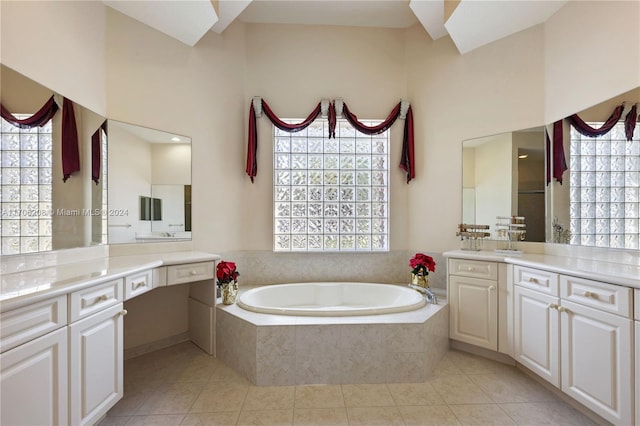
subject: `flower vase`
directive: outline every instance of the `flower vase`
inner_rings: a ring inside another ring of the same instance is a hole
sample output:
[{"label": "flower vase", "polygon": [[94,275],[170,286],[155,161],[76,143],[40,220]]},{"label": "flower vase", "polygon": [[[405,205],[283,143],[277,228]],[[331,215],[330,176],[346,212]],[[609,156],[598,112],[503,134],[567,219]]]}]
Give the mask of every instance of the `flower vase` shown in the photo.
[{"label": "flower vase", "polygon": [[420,274],[416,274],[412,273],[411,276],[411,283],[416,286],[418,286],[424,288],[429,288],[428,282],[428,278],[426,275]]},{"label": "flower vase", "polygon": [[236,280],[232,282],[226,283],[222,285],[222,300],[223,304],[228,305],[234,304],[236,301],[238,293],[238,285]]}]

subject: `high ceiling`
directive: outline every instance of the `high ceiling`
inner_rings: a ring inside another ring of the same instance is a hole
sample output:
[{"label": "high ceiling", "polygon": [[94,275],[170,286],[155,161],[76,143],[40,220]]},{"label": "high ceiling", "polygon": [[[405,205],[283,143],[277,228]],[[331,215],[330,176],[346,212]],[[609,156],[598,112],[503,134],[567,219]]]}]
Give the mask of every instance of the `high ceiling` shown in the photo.
[{"label": "high ceiling", "polygon": [[106,5],[193,47],[209,30],[220,34],[236,19],[248,23],[332,25],[395,28],[405,28],[420,23],[433,40],[449,35],[461,54],[546,21],[565,4],[567,0],[255,0],[157,0],[135,1],[103,0]]}]

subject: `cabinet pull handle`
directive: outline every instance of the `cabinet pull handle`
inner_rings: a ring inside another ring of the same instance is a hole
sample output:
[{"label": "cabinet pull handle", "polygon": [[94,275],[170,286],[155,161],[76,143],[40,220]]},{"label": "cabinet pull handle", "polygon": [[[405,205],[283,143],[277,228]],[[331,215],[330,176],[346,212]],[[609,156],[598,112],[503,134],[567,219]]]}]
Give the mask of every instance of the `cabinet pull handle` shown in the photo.
[{"label": "cabinet pull handle", "polygon": [[552,303],[548,305],[548,308],[551,309],[558,309],[558,305],[553,303]]},{"label": "cabinet pull handle", "polygon": [[139,281],[141,282],[134,283],[134,289],[139,289],[137,288],[141,287],[145,285],[145,282],[143,281]]},{"label": "cabinet pull handle", "polygon": [[108,300],[109,296],[108,298],[108,295],[101,295],[98,299],[98,301],[104,301]]},{"label": "cabinet pull handle", "polygon": [[584,297],[591,298],[589,297],[593,297],[593,293],[589,291],[585,291],[584,293]]},{"label": "cabinet pull handle", "polygon": [[538,284],[536,283],[538,283],[538,279],[533,277],[529,277],[528,281],[532,283]]},{"label": "cabinet pull handle", "polygon": [[123,309],[120,313],[120,315],[124,317],[125,316],[129,313],[128,312],[126,309]]},{"label": "cabinet pull handle", "polygon": [[561,306],[560,306],[556,309],[560,312],[569,312],[565,307]]}]

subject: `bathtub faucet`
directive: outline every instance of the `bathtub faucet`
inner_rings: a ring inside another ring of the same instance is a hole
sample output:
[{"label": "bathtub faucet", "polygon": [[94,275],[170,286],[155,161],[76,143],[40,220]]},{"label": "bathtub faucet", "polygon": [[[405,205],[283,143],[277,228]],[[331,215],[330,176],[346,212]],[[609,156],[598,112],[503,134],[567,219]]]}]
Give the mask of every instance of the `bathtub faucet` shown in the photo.
[{"label": "bathtub faucet", "polygon": [[433,304],[437,304],[438,302],[436,294],[429,288],[427,288],[419,286],[412,284],[408,284],[409,287],[423,294],[427,302]]}]

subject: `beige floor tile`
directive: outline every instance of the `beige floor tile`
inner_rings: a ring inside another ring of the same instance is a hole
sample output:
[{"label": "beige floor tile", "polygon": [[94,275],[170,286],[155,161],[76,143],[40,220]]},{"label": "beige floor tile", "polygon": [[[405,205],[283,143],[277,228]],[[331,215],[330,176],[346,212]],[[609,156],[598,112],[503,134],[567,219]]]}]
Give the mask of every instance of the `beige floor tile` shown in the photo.
[{"label": "beige floor tile", "polygon": [[233,382],[209,382],[206,386],[200,393],[189,410],[190,413],[216,412],[223,411],[240,411],[248,391],[249,385]]},{"label": "beige floor tile", "polygon": [[347,407],[359,407],[394,406],[395,404],[386,384],[354,384],[352,385],[342,385],[342,388],[344,400]]},{"label": "beige floor tile", "polygon": [[348,426],[349,424],[346,408],[298,408],[294,409],[293,426]]},{"label": "beige floor tile", "polygon": [[242,376],[230,367],[221,363],[219,363],[214,370],[212,374],[209,379],[209,382],[235,382],[244,384],[248,385],[250,383],[246,378]]},{"label": "beige floor tile", "polygon": [[432,377],[451,375],[457,375],[464,374],[462,370],[450,359],[445,356],[438,364],[436,368],[432,371]]},{"label": "beige floor tile", "polygon": [[510,372],[516,370],[516,366],[509,365],[472,354],[466,353],[459,351],[451,351],[447,353],[446,357],[465,374],[480,374],[495,373]]},{"label": "beige floor tile", "polygon": [[414,405],[412,406],[429,405],[433,405],[444,404],[444,400],[433,387],[432,384],[427,382],[428,383],[402,383],[386,384],[395,401],[397,406]]},{"label": "beige floor tile", "polygon": [[295,408],[324,408],[345,407],[345,404],[342,392],[342,387],[339,385],[307,385],[303,386],[296,386],[295,395]]},{"label": "beige floor tile", "polygon": [[491,398],[493,402],[501,403],[518,402],[531,402],[558,401],[557,397],[538,383],[516,370],[515,372],[510,372],[487,374],[471,375],[467,376],[476,384]]},{"label": "beige floor tile", "polygon": [[465,404],[492,403],[491,399],[483,392],[479,386],[475,384],[465,375],[454,375],[450,376],[442,376],[436,377],[428,381],[447,404]]},{"label": "beige floor tile", "polygon": [[97,424],[97,426],[123,426],[127,424],[127,422],[132,418],[129,416],[106,416],[102,421]]},{"label": "beige floor tile", "polygon": [[242,409],[243,411],[248,410],[254,411],[259,410],[286,409],[293,409],[294,405],[295,386],[250,386],[244,403]]},{"label": "beige floor tile", "polygon": [[402,406],[398,408],[402,416],[406,426],[424,426],[447,425],[460,425],[460,423],[455,415],[447,405],[434,405],[430,406]]},{"label": "beige floor tile", "polygon": [[178,426],[181,422],[185,415],[149,415],[147,416],[132,416],[125,426]]},{"label": "beige floor tile", "polygon": [[374,407],[353,407],[347,408],[347,412],[350,426],[378,425],[383,426],[404,426],[405,424],[400,412],[397,407],[393,406],[381,407],[383,406],[378,406]]},{"label": "beige floor tile", "polygon": [[136,410],[136,414],[141,415],[166,414],[174,414],[187,413],[199,394],[203,387],[202,383],[185,382],[187,383],[175,383],[165,384],[156,388],[152,394],[147,398],[143,402]]},{"label": "beige floor tile", "polygon": [[449,407],[454,413],[460,422],[464,425],[516,425],[517,423],[513,421],[511,417],[504,412],[497,404],[467,404],[465,405],[450,405]]},{"label": "beige floor tile", "polygon": [[540,402],[536,403],[522,403],[500,404],[501,408],[520,425],[529,425],[533,426],[542,425],[566,425],[587,426],[596,424],[587,417],[573,408],[563,402]]},{"label": "beige floor tile", "polygon": [[293,409],[286,410],[270,410],[242,411],[237,422],[237,426],[244,426],[248,425],[255,426],[259,425],[270,426],[287,426],[292,425],[293,417]]},{"label": "beige floor tile", "polygon": [[181,426],[228,426],[235,425],[239,416],[239,412],[235,411],[230,411],[228,412],[204,413],[191,413],[186,415],[182,421]]}]

